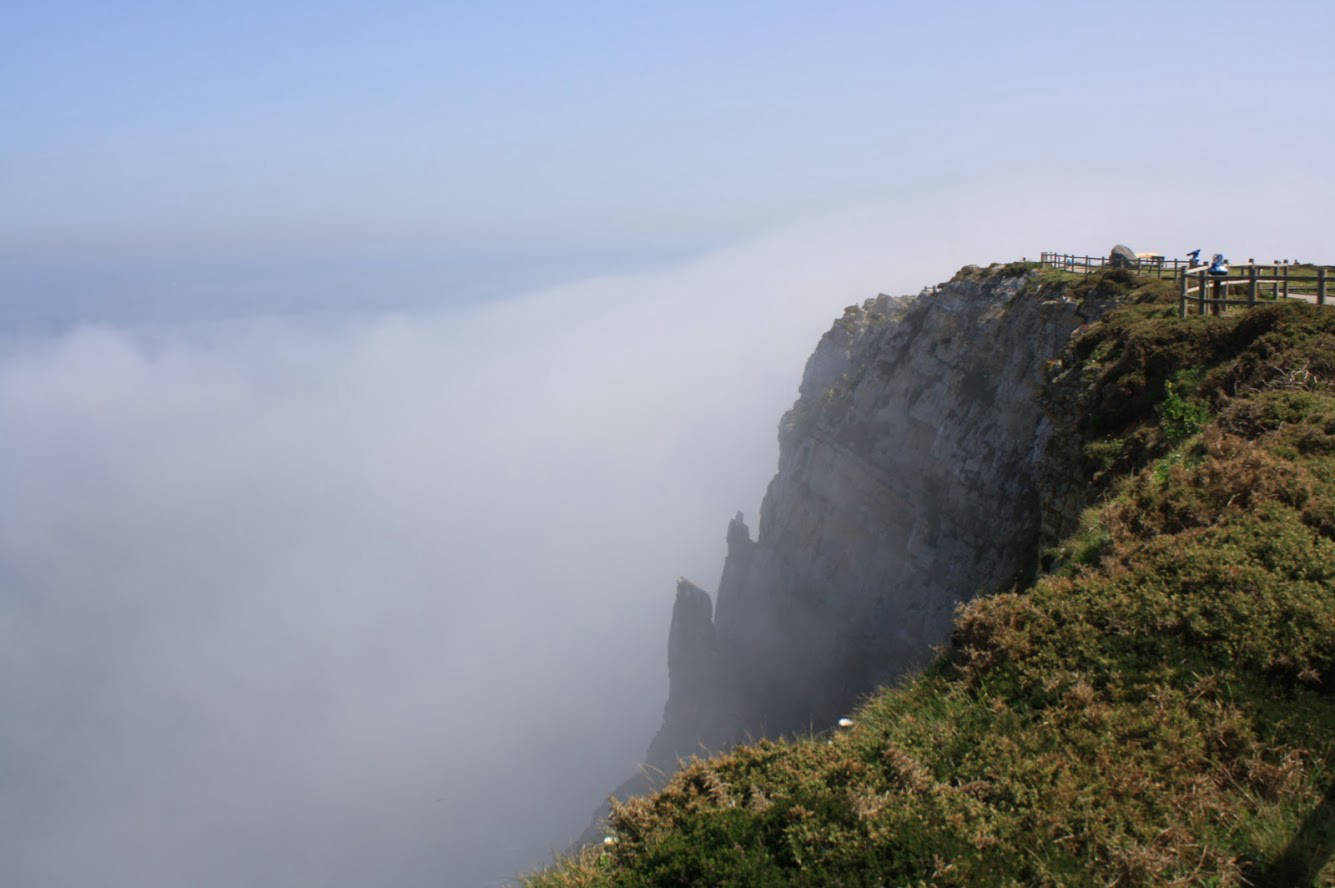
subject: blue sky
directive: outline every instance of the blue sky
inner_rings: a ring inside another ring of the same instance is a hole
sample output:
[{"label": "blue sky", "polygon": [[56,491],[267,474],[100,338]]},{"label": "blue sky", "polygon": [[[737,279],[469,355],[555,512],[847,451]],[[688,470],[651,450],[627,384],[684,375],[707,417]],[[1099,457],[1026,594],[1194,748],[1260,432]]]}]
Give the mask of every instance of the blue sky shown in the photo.
[{"label": "blue sky", "polygon": [[[1020,181],[1049,177],[1149,183],[1199,176],[1241,181],[1324,177],[1335,55],[1321,48],[1335,15],[1325,3],[1135,3],[1083,8],[1061,3],[477,3],[50,3],[10,4],[0,71],[0,107],[9,136],[0,147],[0,246],[48,249],[265,249],[380,244],[467,249],[645,249],[722,243],[855,202],[919,194],[953,181]],[[1246,42],[1257,29],[1283,38]]]}]

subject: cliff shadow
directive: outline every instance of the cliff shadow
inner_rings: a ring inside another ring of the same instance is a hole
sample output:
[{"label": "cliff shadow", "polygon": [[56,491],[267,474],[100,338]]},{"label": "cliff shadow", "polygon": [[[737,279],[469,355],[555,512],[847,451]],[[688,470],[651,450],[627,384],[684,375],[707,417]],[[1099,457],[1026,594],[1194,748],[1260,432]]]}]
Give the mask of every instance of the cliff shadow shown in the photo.
[{"label": "cliff shadow", "polygon": [[1291,888],[1314,885],[1323,868],[1335,858],[1335,782],[1327,788],[1323,800],[1308,816],[1283,852],[1268,866],[1250,874],[1251,884],[1261,888]]}]

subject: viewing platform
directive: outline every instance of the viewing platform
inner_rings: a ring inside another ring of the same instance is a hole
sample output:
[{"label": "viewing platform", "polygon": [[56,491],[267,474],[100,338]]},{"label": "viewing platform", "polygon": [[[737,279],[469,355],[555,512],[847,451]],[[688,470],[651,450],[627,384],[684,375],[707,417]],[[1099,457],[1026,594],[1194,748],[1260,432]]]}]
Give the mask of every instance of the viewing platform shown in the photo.
[{"label": "viewing platform", "polygon": [[1039,259],[1041,267],[1082,274],[1114,268],[1125,268],[1136,273],[1176,277],[1179,282],[1179,316],[1185,318],[1193,306],[1196,314],[1220,315],[1230,307],[1251,307],[1262,303],[1293,299],[1324,306],[1329,304],[1329,287],[1335,271],[1331,266],[1277,260],[1258,262],[1250,258],[1245,263],[1227,264],[1226,271],[1213,273],[1207,263],[1192,264],[1189,259],[1169,259],[1153,254],[1140,254],[1135,259],[1119,256],[1094,256],[1044,252]]}]

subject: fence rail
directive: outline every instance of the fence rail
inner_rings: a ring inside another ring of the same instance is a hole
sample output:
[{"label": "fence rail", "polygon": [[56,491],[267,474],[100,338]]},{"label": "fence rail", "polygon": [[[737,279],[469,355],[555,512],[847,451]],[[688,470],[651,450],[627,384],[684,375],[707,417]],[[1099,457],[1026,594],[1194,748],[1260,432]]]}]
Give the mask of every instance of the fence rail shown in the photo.
[{"label": "fence rail", "polygon": [[[1250,258],[1246,263],[1231,265],[1227,274],[1210,274],[1206,264],[1191,265],[1190,260],[1144,257],[1120,265],[1142,273],[1154,273],[1156,277],[1177,277],[1179,284],[1179,317],[1185,317],[1193,306],[1198,314],[1219,315],[1229,307],[1255,306],[1258,302],[1297,299],[1324,306],[1330,304],[1329,284],[1335,277],[1335,268],[1328,266],[1313,266],[1278,260],[1260,264]],[[1043,252],[1040,259],[1041,266],[1078,273],[1088,274],[1114,265],[1110,257]]]},{"label": "fence rail", "polygon": [[[1040,264],[1045,267],[1087,274],[1108,267],[1114,267],[1109,257],[1068,254],[1053,252],[1042,252],[1040,258]],[[1190,267],[1190,260],[1156,256],[1152,257],[1139,257],[1127,266],[1138,271],[1154,271],[1157,277],[1163,277],[1165,270],[1171,277],[1180,270]]]},{"label": "fence rail", "polygon": [[[1219,315],[1230,306],[1253,306],[1263,301],[1278,301],[1282,299],[1298,299],[1327,306],[1332,269],[1326,266],[1298,267],[1287,264],[1263,264],[1250,262],[1231,266],[1227,274],[1210,274],[1206,265],[1182,270],[1179,276],[1179,317],[1187,317],[1189,306],[1194,306],[1198,314]],[[1245,287],[1245,298],[1230,298],[1230,291]]]}]

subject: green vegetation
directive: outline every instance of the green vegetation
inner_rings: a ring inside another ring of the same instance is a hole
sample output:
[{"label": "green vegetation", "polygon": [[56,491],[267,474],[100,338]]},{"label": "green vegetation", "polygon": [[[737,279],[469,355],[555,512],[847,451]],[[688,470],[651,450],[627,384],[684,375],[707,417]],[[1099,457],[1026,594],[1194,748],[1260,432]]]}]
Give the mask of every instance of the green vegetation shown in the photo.
[{"label": "green vegetation", "polygon": [[1040,262],[1030,261],[1014,261],[1003,265],[1000,271],[1001,276],[1010,277],[1016,276],[1041,267]]},{"label": "green vegetation", "polygon": [[1112,269],[1088,274],[1044,267],[1038,274],[1037,281],[1041,292],[1054,294],[1059,291],[1068,298],[1083,299],[1091,297],[1146,302],[1165,300],[1175,292],[1176,282],[1158,277],[1151,271],[1127,269]]},{"label": "green vegetation", "polygon": [[[979,598],[960,609],[951,645],[925,674],[868,698],[847,731],[790,743],[763,742],[687,766],[661,792],[614,807],[608,845],[590,848],[529,880],[531,886],[830,885],[1335,885],[1335,312],[1302,305],[1272,305],[1219,317],[1176,319],[1170,288],[1112,271],[1075,285],[1125,295],[1150,287],[1074,340],[1048,387],[1075,386],[1087,411],[1077,429],[1094,500],[1074,534],[1048,554],[1048,570],[1027,590]],[[1038,290],[1071,284],[1037,274]]]},{"label": "green vegetation", "polygon": [[1190,392],[1198,383],[1198,374],[1193,371],[1179,371],[1176,379],[1165,383],[1165,397],[1159,408],[1160,425],[1169,444],[1175,447],[1181,444],[1201,430],[1209,418],[1209,410],[1205,404],[1183,396],[1183,391]]}]

